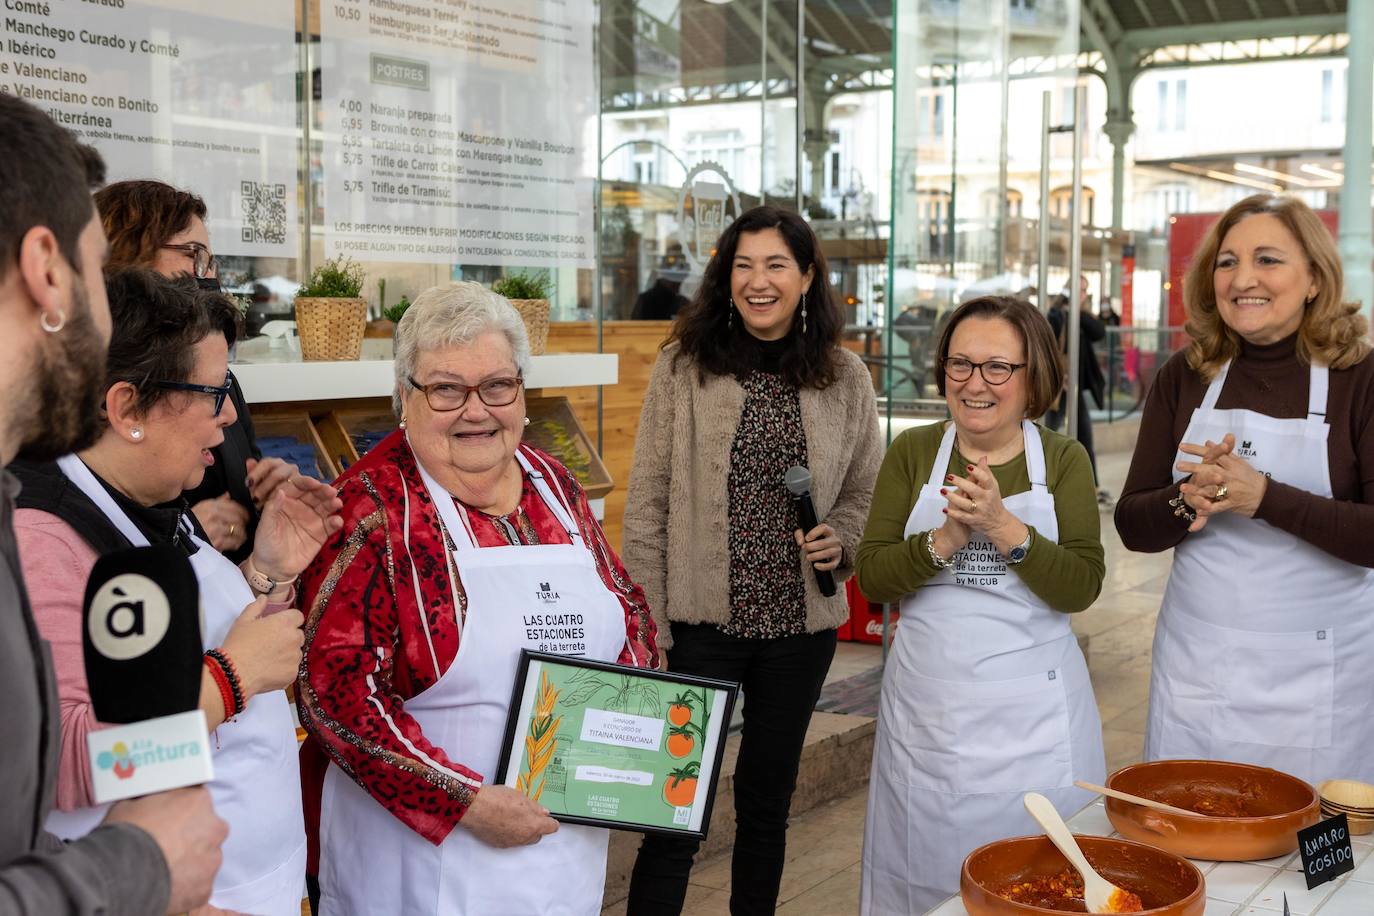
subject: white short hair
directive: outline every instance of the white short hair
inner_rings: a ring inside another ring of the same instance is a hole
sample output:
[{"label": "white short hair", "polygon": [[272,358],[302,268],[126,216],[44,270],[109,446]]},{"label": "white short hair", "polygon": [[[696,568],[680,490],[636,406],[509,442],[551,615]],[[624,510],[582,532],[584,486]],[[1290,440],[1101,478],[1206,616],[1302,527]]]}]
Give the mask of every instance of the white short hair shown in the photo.
[{"label": "white short hair", "polygon": [[395,364],[395,389],[393,393],[393,409],[399,418],[402,413],[401,394],[408,388],[421,352],[448,346],[469,344],[484,333],[495,332],[503,334],[510,345],[517,368],[522,377],[528,377],[531,367],[530,351],[527,332],[519,314],[507,299],[475,282],[459,281],[445,285],[432,287],[418,294],[397,325],[394,334]]}]

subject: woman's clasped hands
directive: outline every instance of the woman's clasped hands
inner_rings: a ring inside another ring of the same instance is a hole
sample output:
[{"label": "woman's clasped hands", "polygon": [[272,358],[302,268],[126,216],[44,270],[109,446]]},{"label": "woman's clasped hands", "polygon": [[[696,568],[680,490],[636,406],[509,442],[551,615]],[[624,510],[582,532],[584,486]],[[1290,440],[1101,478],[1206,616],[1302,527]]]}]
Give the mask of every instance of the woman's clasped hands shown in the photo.
[{"label": "woman's clasped hands", "polygon": [[936,532],[935,548],[941,557],[950,557],[969,542],[975,530],[984,533],[1004,556],[1015,546],[1022,543],[1028,534],[1028,528],[1004,506],[997,481],[984,455],[976,465],[965,465],[966,476],[947,474],[940,494],[946,498],[947,504],[942,510],[946,516],[945,524]]},{"label": "woman's clasped hands", "polygon": [[1185,502],[1197,515],[1188,528],[1191,533],[1201,530],[1211,516],[1226,512],[1235,512],[1246,517],[1254,517],[1266,491],[1268,478],[1244,459],[1233,454],[1236,440],[1229,432],[1219,444],[1208,440],[1202,445],[1182,443],[1178,449],[1185,454],[1197,457],[1199,461],[1179,461],[1175,470],[1191,476],[1180,484],[1180,492]]}]

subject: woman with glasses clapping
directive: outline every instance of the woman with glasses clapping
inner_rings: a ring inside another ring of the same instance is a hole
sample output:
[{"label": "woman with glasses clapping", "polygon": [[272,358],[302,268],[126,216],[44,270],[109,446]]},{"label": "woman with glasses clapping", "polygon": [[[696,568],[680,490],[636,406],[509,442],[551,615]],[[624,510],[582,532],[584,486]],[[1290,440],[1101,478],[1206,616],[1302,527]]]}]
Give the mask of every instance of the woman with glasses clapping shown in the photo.
[{"label": "woman with glasses clapping", "polygon": [[198,485],[235,414],[226,377],[229,346],[237,330],[238,313],[231,301],[184,276],[168,279],[146,270],[128,269],[107,277],[112,332],[95,444],[51,462],[16,461],[11,467],[23,486],[14,520],[36,624],[52,648],[61,708],[62,742],[55,808],[45,826],[64,839],[80,836],[99,826],[106,806],[95,806],[85,738],[103,725],[94,718],[83,659],[83,593],[97,557],[131,547],[169,544],[186,555],[198,581],[204,652],[199,705],[213,730],[214,780],[208,785],[217,811],[231,828],[210,902],[216,907],[266,916],[298,916],[303,895],[306,855],[295,728],[284,688],[295,679],[302,652],[301,614],[294,609],[295,579],[338,526],[341,503],[329,485],[297,474],[277,488],[264,508],[252,552],[239,566],[211,546],[180,494]]},{"label": "woman with glasses clapping", "polygon": [[431,288],[416,298],[396,328],[394,407],[401,425],[339,478],[346,522],[303,576],[307,642],[296,696],[301,721],[312,736],[301,753],[308,820],[317,830],[321,914],[599,914],[609,845],[606,829],[557,823],[536,800],[494,781],[521,649],[540,650],[639,667],[656,665],[655,630],[641,588],[631,581],[592,514],[586,494],[566,466],[521,441],[527,423],[524,386],[531,363],[526,328],[509,302],[474,282]]},{"label": "woman with glasses clapping", "polygon": [[[95,194],[95,202],[111,247],[106,272],[127,267],[147,267],[164,276],[191,275],[203,289],[219,291],[218,262],[213,254],[206,225],[207,207],[199,196],[156,180],[129,180],[110,184]],[[215,462],[206,469],[202,481],[184,494],[193,513],[214,547],[238,563],[251,554],[261,510],[275,489],[298,473],[297,467],[279,458],[263,458],[243,394],[231,371],[228,377],[229,393],[237,418],[224,428],[224,440],[211,451]]]},{"label": "woman with glasses clapping", "polygon": [[974,848],[1004,836],[1037,830],[1019,801],[1027,790],[1045,794],[1063,811],[1075,810],[1091,798],[1073,785],[1076,779],[1103,782],[1105,767],[1100,723],[1087,668],[1066,616],[1092,605],[1106,573],[1092,469],[1081,444],[1034,424],[1060,394],[1065,369],[1049,322],[1028,303],[1009,297],[982,297],[956,309],[940,339],[938,389],[945,398],[952,420],[908,430],[893,442],[883,461],[855,568],[861,587],[870,600],[901,603],[901,621],[884,674],[865,828],[861,901],[864,915],[923,913],[959,889],[961,862]]}]

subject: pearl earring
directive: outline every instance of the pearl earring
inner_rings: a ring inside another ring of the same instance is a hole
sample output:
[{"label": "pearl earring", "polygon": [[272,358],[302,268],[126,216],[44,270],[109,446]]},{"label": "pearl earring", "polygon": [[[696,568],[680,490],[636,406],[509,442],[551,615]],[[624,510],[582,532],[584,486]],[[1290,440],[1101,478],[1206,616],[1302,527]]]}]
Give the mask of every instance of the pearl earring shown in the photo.
[{"label": "pearl earring", "polygon": [[138,427],[133,427],[130,431],[130,437],[136,441],[143,439],[143,430]]},{"label": "pearl earring", "polygon": [[529,416],[525,416],[523,420],[523,425],[527,427],[531,424],[531,420]]},{"label": "pearl earring", "polygon": [[399,423],[399,428],[403,430],[406,429],[407,424],[406,420],[403,416]]}]

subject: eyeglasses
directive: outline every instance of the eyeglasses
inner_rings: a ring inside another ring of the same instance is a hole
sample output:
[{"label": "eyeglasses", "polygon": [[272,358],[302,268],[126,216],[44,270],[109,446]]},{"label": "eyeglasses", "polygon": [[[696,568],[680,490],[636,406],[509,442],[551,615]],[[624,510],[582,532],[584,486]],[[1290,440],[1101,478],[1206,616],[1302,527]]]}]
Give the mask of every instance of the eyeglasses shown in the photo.
[{"label": "eyeglasses", "polygon": [[409,384],[416,389],[423,392],[430,407],[437,412],[446,412],[456,410],[464,406],[471,392],[476,392],[482,403],[488,407],[507,406],[515,401],[523,384],[523,379],[519,377],[504,377],[489,379],[477,385],[470,386],[446,382],[437,382],[426,385],[419,384],[413,377],[408,377]]},{"label": "eyeglasses", "polygon": [[1004,384],[1010,380],[1015,371],[1026,367],[1026,363],[1014,364],[999,360],[993,360],[977,363],[962,358],[955,357],[941,359],[943,370],[949,379],[960,382],[967,381],[972,375],[974,368],[978,369],[987,384],[996,386]]},{"label": "eyeglasses", "polygon": [[193,261],[194,275],[197,279],[204,279],[217,271],[217,260],[207,247],[198,242],[190,242],[182,244],[164,244],[162,248],[183,253]]},{"label": "eyeglasses", "polygon": [[159,380],[151,382],[153,386],[164,389],[206,394],[214,396],[214,405],[213,416],[217,417],[221,414],[224,403],[232,388],[230,376],[226,375],[225,383],[221,386],[208,386],[191,383]]}]

